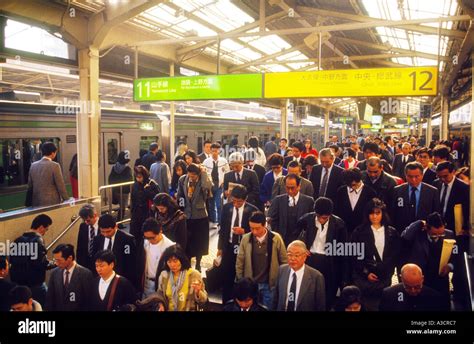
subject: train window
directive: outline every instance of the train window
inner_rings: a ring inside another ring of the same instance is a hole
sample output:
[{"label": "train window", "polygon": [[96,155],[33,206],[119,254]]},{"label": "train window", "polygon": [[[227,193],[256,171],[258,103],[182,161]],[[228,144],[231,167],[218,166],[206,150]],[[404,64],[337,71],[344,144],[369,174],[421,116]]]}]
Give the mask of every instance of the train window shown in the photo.
[{"label": "train window", "polygon": [[0,188],[23,185],[28,183],[29,170],[32,163],[41,159],[42,158],[41,149],[41,144],[48,141],[55,143],[56,147],[58,147],[58,153],[55,159],[56,162],[61,162],[59,149],[60,147],[60,140],[57,138],[29,138],[25,139],[0,139]]},{"label": "train window", "polygon": [[107,143],[108,160],[108,164],[111,165],[115,164],[117,162],[118,154],[119,154],[118,147],[118,140],[116,139],[109,139]]},{"label": "train window", "polygon": [[143,149],[148,151],[149,149],[149,145],[154,142],[160,143],[158,142],[159,138],[156,136],[141,136],[140,138],[140,142],[139,147],[140,145],[140,150]]}]

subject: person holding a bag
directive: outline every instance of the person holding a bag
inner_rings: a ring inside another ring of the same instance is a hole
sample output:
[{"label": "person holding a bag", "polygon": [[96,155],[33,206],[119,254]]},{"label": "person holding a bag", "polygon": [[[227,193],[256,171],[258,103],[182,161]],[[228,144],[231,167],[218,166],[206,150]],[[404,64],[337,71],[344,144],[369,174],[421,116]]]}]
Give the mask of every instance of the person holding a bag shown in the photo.
[{"label": "person holding a bag", "polygon": [[211,196],[212,183],[209,178],[205,169],[201,169],[199,165],[193,163],[188,166],[186,175],[181,176],[178,183],[178,190],[177,195],[178,205],[183,208],[186,216],[187,238],[186,252],[189,258],[196,257],[196,270],[200,271],[201,268],[200,263],[203,255],[207,255],[209,247],[209,221],[206,206],[206,200]]},{"label": "person holding a bag", "polygon": [[164,269],[161,273],[158,280],[158,287],[157,294],[150,296],[158,298],[159,307],[159,311],[200,311],[208,299],[208,298],[201,275],[199,272],[191,268],[191,264],[184,251],[179,245],[174,245],[167,248],[163,254],[161,261],[164,265]]}]

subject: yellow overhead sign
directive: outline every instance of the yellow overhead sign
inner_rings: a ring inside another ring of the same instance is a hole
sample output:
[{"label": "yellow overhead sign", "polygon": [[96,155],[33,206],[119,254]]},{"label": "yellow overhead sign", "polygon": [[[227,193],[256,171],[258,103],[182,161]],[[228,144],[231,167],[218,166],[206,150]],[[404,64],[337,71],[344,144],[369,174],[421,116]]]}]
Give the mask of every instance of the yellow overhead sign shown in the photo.
[{"label": "yellow overhead sign", "polygon": [[390,68],[358,69],[300,72],[268,73],[264,74],[264,98],[300,98],[323,97],[394,96],[416,96],[437,95],[438,67],[428,67]]}]

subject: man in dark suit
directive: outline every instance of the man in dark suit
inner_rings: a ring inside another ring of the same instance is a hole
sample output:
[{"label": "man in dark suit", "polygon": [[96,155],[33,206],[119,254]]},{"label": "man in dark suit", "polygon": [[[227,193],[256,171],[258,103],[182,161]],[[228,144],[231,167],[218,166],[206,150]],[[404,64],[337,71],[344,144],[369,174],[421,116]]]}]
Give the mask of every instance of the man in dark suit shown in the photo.
[{"label": "man in dark suit", "polygon": [[307,258],[310,254],[304,242],[297,240],[289,244],[287,252],[288,258],[288,264],[280,265],[278,278],[275,290],[276,292],[274,300],[276,303],[276,311],[326,311],[325,279],[322,274],[317,270],[305,264]]},{"label": "man in dark suit", "polygon": [[396,154],[394,160],[393,164],[393,168],[392,170],[394,175],[399,177],[405,180],[405,166],[409,163],[415,161],[415,158],[410,153],[411,147],[410,143],[406,142],[402,145],[402,153],[398,154]]},{"label": "man in dark suit", "polygon": [[455,210],[454,212],[455,205],[462,205],[462,230],[469,230],[469,214],[470,208],[469,185],[455,177],[455,166],[450,162],[445,161],[437,165],[436,171],[438,178],[434,184],[435,187],[439,190],[440,198],[440,211],[449,229],[454,230],[455,228]]},{"label": "man in dark suit", "polygon": [[301,193],[300,194],[301,178],[295,174],[290,174],[285,177],[286,194],[278,196],[272,202],[267,215],[270,219],[270,224],[273,231],[280,233],[286,245],[287,245],[295,239],[297,229],[296,225],[299,218],[313,210],[314,204],[313,198]]},{"label": "man in dark suit", "polygon": [[232,201],[223,206],[222,219],[219,235],[217,258],[215,262],[217,266],[220,258],[221,260],[221,270],[223,282],[223,291],[222,298],[224,304],[232,298],[232,293],[235,277],[235,267],[237,254],[240,241],[243,234],[250,232],[249,220],[250,216],[254,211],[258,211],[258,208],[247,202],[247,189],[242,184],[234,187],[231,193]]},{"label": "man in dark suit", "polygon": [[10,302],[8,298],[9,293],[11,289],[16,285],[7,279],[9,272],[9,262],[5,256],[0,256],[0,312],[6,312],[10,310]]},{"label": "man in dark suit", "polygon": [[248,197],[247,201],[258,208],[263,206],[260,201],[259,198],[260,187],[258,178],[256,172],[243,167],[244,160],[244,156],[239,152],[234,152],[229,157],[229,165],[232,170],[224,175],[224,197],[228,198],[230,194],[229,189],[229,183],[240,184],[246,187],[248,193]]},{"label": "man in dark suit", "polygon": [[343,220],[333,214],[333,203],[329,198],[321,197],[315,201],[314,212],[305,215],[299,220],[297,225],[299,234],[298,238],[305,242],[307,248],[311,253],[306,264],[322,273],[325,279],[326,301],[326,307],[329,311],[333,305],[336,295],[338,289],[343,287],[347,282],[349,277],[349,255],[337,255],[337,247],[344,246],[348,242],[347,230]]},{"label": "man in dark suit", "polygon": [[60,244],[53,250],[53,254],[57,268],[53,270],[49,280],[45,307],[47,311],[84,311],[88,310],[88,299],[94,276],[91,271],[80,265],[75,262],[74,247],[69,244]]},{"label": "man in dark suit", "polygon": [[337,203],[335,214],[341,218],[345,222],[349,237],[357,226],[361,225],[364,219],[364,211],[366,204],[376,196],[376,194],[374,190],[362,182],[362,175],[359,169],[355,167],[343,171],[342,176],[345,185],[340,187],[337,192],[336,205]]},{"label": "man in dark suit", "polygon": [[292,156],[286,156],[284,160],[284,165],[282,165],[286,168],[287,167],[289,162],[292,161],[296,161],[302,165],[303,165],[304,159],[302,156],[303,151],[304,153],[305,147],[304,143],[300,141],[297,141],[292,144],[291,148],[292,152]]},{"label": "man in dark suit", "polygon": [[157,151],[158,153],[159,147],[158,143],[154,142],[152,142],[149,147],[149,151],[141,158],[141,162],[140,164],[147,168],[148,171],[150,171],[151,165],[156,162],[158,160],[156,155]]},{"label": "man in dark suit", "polygon": [[361,171],[366,171],[367,169],[367,162],[369,158],[374,157],[379,157],[383,166],[384,171],[387,173],[391,174],[392,172],[392,168],[390,164],[384,159],[381,158],[380,148],[379,147],[376,143],[372,142],[368,142],[363,146],[363,150],[364,160],[360,161],[359,162],[357,166]]},{"label": "man in dark suit", "polygon": [[393,192],[394,189],[397,184],[394,178],[384,172],[382,163],[380,158],[374,156],[367,159],[367,170],[362,172],[362,180],[365,185],[370,187],[376,192],[376,197],[382,200],[385,204],[389,206],[392,204]]},{"label": "man in dark suit", "polygon": [[419,220],[414,222],[403,231],[401,235],[403,246],[402,261],[416,264],[423,270],[425,277],[425,284],[434,289],[441,295],[441,300],[444,310],[450,310],[449,272],[453,272],[455,258],[458,252],[453,250],[449,263],[440,268],[440,261],[445,239],[455,239],[454,233],[450,230],[445,229],[443,219],[439,213],[435,212],[428,216],[426,221]]},{"label": "man in dark suit", "polygon": [[312,182],[315,194],[314,195],[314,199],[321,197],[327,197],[335,203],[338,188],[343,185],[342,177],[342,173],[344,169],[334,164],[334,154],[331,149],[325,148],[321,150],[319,155],[321,164],[313,166],[309,180]]},{"label": "man in dark suit", "polygon": [[93,253],[94,257],[99,251],[106,250],[110,250],[114,253],[116,264],[114,264],[117,273],[125,277],[132,283],[137,283],[135,264],[136,262],[136,244],[133,236],[125,232],[118,230],[115,219],[110,214],[104,214],[99,219],[98,224],[100,229],[101,235],[94,238],[93,247]]},{"label": "man in dark suit", "polygon": [[384,311],[439,311],[443,309],[440,304],[439,293],[423,284],[424,278],[422,270],[415,264],[405,264],[401,270],[401,276],[402,282],[393,286],[384,289],[381,300],[379,310]]},{"label": "man in dark suit", "polygon": [[275,136],[272,136],[270,141],[266,142],[264,147],[264,151],[265,155],[267,158],[271,155],[275,153],[277,153],[278,148],[275,142],[274,141],[276,140]]},{"label": "man in dark suit", "polygon": [[394,188],[394,192],[391,210],[391,217],[394,223],[395,228],[401,233],[406,227],[417,220],[426,220],[427,216],[432,213],[439,210],[439,194],[437,189],[429,185],[422,182],[423,174],[423,167],[417,162],[411,162],[406,165],[405,172],[407,182]]},{"label": "man in dark suit", "polygon": [[[295,161],[291,161],[288,165],[287,172],[288,170],[288,174],[294,174],[300,177],[300,192],[312,198],[314,195],[314,191],[312,183],[308,179],[301,177],[302,171],[302,165]],[[277,195],[282,195],[286,193],[285,176],[280,176],[282,177],[277,178],[272,188],[272,201]]]},{"label": "man in dark suit", "polygon": [[98,251],[95,257],[96,268],[98,275],[93,282],[89,298],[90,302],[90,310],[95,311],[109,311],[118,310],[122,307],[128,304],[134,304],[138,299],[134,288],[128,279],[122,276],[120,276],[114,271],[115,263],[115,256],[113,252],[109,250]]},{"label": "man in dark suit", "polygon": [[[434,183],[440,193],[440,210],[447,227],[455,232],[456,240],[458,251],[456,262],[456,272],[453,276],[454,296],[455,300],[461,305],[466,305],[468,292],[467,287],[467,278],[464,257],[464,252],[468,252],[469,248],[469,231],[470,225],[469,218],[470,206],[469,185],[455,177],[455,168],[452,162],[445,161],[438,164],[436,171],[438,178]],[[459,220],[461,226],[456,230],[455,211],[455,207],[461,207],[462,211],[462,216]]]},{"label": "man in dark suit", "polygon": [[205,140],[203,146],[203,152],[197,156],[199,158],[201,163],[202,163],[208,158],[212,156],[211,147],[212,143],[213,142],[209,140]]},{"label": "man in dark suit", "polygon": [[255,152],[252,150],[247,150],[244,155],[245,163],[244,167],[247,169],[252,170],[257,174],[258,180],[259,185],[261,185],[263,181],[266,171],[264,167],[260,165],[255,163]]},{"label": "man in dark suit", "polygon": [[81,208],[79,212],[79,216],[85,221],[80,225],[79,230],[77,242],[77,263],[88,269],[96,276],[95,267],[95,263],[93,257],[93,243],[94,239],[100,234],[99,229],[98,221],[99,217],[95,208],[92,204],[86,204]]},{"label": "man in dark suit", "polygon": [[422,182],[434,186],[434,182],[437,177],[436,172],[432,169],[430,167],[431,156],[432,156],[431,150],[425,147],[423,147],[418,150],[416,154],[416,160],[422,165],[423,169],[423,178]]}]

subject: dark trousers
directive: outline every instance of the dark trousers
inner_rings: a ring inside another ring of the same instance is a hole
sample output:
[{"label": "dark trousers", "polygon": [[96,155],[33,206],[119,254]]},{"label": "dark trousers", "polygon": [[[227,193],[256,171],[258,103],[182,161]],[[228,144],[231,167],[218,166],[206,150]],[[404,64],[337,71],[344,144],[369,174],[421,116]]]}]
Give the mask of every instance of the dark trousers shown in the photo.
[{"label": "dark trousers", "polygon": [[335,302],[338,286],[336,276],[336,272],[332,271],[330,262],[328,257],[324,255],[320,254],[314,254],[312,252],[306,263],[313,268],[319,271],[324,277],[325,281],[326,303],[326,309],[330,311]]},{"label": "dark trousers", "polygon": [[236,270],[236,260],[237,254],[234,253],[234,245],[228,242],[227,242],[223,248],[222,257],[222,276],[223,286],[222,299],[224,304],[229,300],[233,299],[233,288],[235,280]]}]

